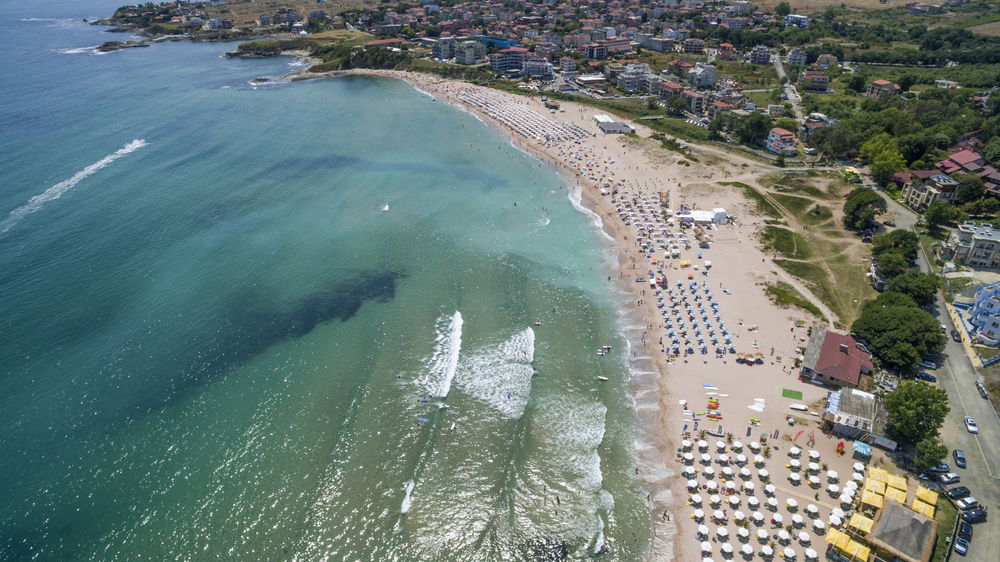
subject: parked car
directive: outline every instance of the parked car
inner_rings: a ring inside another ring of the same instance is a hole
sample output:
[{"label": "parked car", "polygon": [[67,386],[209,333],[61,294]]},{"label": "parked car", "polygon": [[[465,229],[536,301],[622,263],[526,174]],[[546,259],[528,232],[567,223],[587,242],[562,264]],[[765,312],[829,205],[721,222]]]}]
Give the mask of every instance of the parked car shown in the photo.
[{"label": "parked car", "polygon": [[979,430],[978,431],[978,426],[974,418],[970,416],[965,416],[964,421],[967,431],[974,434],[978,434]]},{"label": "parked car", "polygon": [[961,513],[961,519],[966,522],[973,524],[981,522],[985,522],[987,519],[987,515],[985,511],[981,509],[975,509],[968,511]]},{"label": "parked car", "polygon": [[954,552],[964,556],[968,553],[969,543],[965,538],[958,537],[955,541],[953,548]]},{"label": "parked car", "polygon": [[950,466],[946,463],[942,463],[938,465],[929,469],[929,472],[936,473],[944,473],[951,472]]},{"label": "parked car", "polygon": [[953,458],[956,463],[957,467],[964,469],[967,465],[966,457],[964,451],[959,449],[953,450]]},{"label": "parked car", "polygon": [[895,223],[892,221],[883,221],[883,223],[884,225],[892,227],[896,227],[896,223]]},{"label": "parked car", "polygon": [[961,342],[961,336],[959,332],[957,330],[953,329],[952,331],[951,329],[951,338],[956,342]]},{"label": "parked car", "polygon": [[917,374],[918,379],[929,382],[937,382],[936,376],[930,374],[922,371]]},{"label": "parked car", "polygon": [[972,540],[973,529],[972,525],[966,522],[961,521],[959,525],[958,532],[958,536],[967,540],[970,541]]},{"label": "parked car", "polygon": [[988,393],[984,385],[981,381],[976,381],[975,385],[976,385],[977,389],[982,397],[982,398],[987,399],[989,398]]},{"label": "parked car", "polygon": [[965,511],[979,508],[978,500],[970,495],[969,497],[963,498],[957,501],[956,504],[960,510]]},{"label": "parked car", "polygon": [[949,472],[948,473],[940,474],[938,477],[939,482],[943,484],[948,485],[956,483],[960,481],[960,477],[957,473]]},{"label": "parked car", "polygon": [[948,490],[946,493],[947,496],[953,499],[958,499],[963,498],[969,496],[971,492],[968,487],[964,486],[959,486]]},{"label": "parked car", "polygon": [[919,366],[926,369],[936,370],[939,366],[935,361],[929,360],[925,360],[920,363]]}]

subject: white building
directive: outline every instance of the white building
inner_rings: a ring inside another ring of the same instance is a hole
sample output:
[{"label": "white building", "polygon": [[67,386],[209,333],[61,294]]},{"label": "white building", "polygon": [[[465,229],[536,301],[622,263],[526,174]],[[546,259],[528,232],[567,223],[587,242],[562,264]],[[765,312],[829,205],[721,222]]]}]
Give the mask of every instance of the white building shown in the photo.
[{"label": "white building", "polygon": [[599,114],[594,117],[595,121],[603,133],[608,134],[628,134],[634,132],[634,128],[625,123],[616,121],[611,117],[605,114]]},{"label": "white building", "polygon": [[647,75],[653,74],[647,64],[643,63],[631,63],[625,67],[625,70],[620,73],[617,78],[617,85],[624,90],[631,91],[642,90],[648,82]]},{"label": "white building", "polygon": [[991,346],[1000,346],[1000,282],[982,286],[976,291],[974,304],[970,312],[971,336],[982,343]]},{"label": "white building", "polygon": [[696,223],[724,225],[729,222],[728,213],[724,208],[715,208],[710,211],[694,210],[685,210],[677,212],[675,217],[682,222],[691,222]]},{"label": "white building", "polygon": [[715,87],[717,79],[716,69],[714,65],[708,65],[698,62],[692,70],[688,71],[687,80],[693,87],[703,89],[710,89]]},{"label": "white building", "polygon": [[484,44],[478,41],[464,41],[455,48],[455,59],[456,63],[464,65],[472,65],[476,64],[485,58],[486,54],[486,48]]},{"label": "white building", "polygon": [[441,37],[432,46],[432,58],[440,60],[448,60],[455,57],[455,49],[457,42],[453,37]]},{"label": "white building", "polygon": [[802,66],[806,65],[807,56],[806,52],[800,48],[796,47],[791,49],[788,53],[786,58],[786,62],[791,65]]}]

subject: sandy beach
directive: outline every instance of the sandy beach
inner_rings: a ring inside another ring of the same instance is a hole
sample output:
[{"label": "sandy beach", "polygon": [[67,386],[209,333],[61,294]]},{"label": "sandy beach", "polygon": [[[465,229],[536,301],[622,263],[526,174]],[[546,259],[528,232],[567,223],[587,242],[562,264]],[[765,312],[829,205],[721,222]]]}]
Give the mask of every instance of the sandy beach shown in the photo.
[{"label": "sandy beach", "polygon": [[[785,521],[794,528],[793,541],[823,551],[822,528],[792,522],[808,505],[811,519],[827,521],[841,503],[833,489],[851,479],[853,459],[834,453],[839,440],[814,428],[825,389],[798,381],[794,360],[812,325],[830,325],[832,314],[823,319],[774,305],[765,294],[765,284],[783,280],[808,295],[808,290],[773,264],[758,242],[757,233],[765,224],[739,190],[718,184],[721,180],[753,183],[776,168],[711,147],[691,146],[695,160],[663,148],[650,129],[636,122],[636,136],[604,135],[593,120],[601,110],[560,100],[560,111],[550,111],[538,100],[420,74],[392,71],[350,71],[402,79],[442,101],[462,107],[507,134],[516,145],[558,168],[581,193],[581,202],[601,218],[603,231],[614,240],[619,256],[618,285],[630,294],[630,316],[644,319],[630,334],[631,387],[640,428],[637,464],[637,481],[648,491],[653,539],[649,559],[695,560],[706,548],[739,550],[754,538],[754,557],[765,546],[779,550],[792,546],[778,534]],[[676,213],[685,208],[708,211],[723,207],[734,220],[727,224],[682,229]],[[751,497],[767,515],[757,528],[752,527]],[[706,513],[716,515],[723,516],[712,523],[711,536],[703,536]],[[730,545],[746,525],[752,536]],[[755,534],[759,528],[767,530],[766,539]],[[665,219],[666,208],[676,214]]]}]

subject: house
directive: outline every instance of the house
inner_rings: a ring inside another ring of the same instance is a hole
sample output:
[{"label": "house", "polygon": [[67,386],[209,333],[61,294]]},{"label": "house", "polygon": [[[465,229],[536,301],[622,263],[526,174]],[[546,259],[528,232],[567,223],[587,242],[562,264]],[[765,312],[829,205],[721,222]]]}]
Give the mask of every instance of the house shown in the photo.
[{"label": "house", "polygon": [[673,98],[680,95],[685,90],[684,86],[675,82],[667,81],[662,81],[660,84],[660,97],[661,101],[668,101]]},{"label": "house", "polygon": [[708,105],[707,114],[710,119],[714,119],[718,115],[732,111],[733,107],[731,104],[717,100],[715,100]]},{"label": "house", "polygon": [[855,388],[842,388],[838,391],[832,391],[827,394],[827,405],[821,418],[825,426],[835,435],[858,440],[892,451],[896,449],[898,443],[884,436],[887,414],[881,397]]},{"label": "house", "polygon": [[976,290],[974,303],[969,313],[971,327],[970,334],[972,338],[986,345],[995,347],[1000,346],[1000,282],[981,286]]},{"label": "house", "polygon": [[805,66],[807,58],[806,51],[800,48],[796,47],[791,49],[788,53],[786,58],[786,62],[791,65],[801,66]]},{"label": "house", "polygon": [[490,55],[490,66],[492,70],[499,72],[506,72],[514,70],[519,71],[523,70],[524,61],[528,54],[528,49],[521,47],[510,47],[499,51]]},{"label": "house", "polygon": [[689,89],[685,89],[680,95],[682,99],[688,102],[689,111],[696,114],[700,114],[704,111],[705,105],[705,95]]},{"label": "house", "polygon": [[940,200],[953,203],[957,194],[958,181],[946,175],[940,174],[936,174],[912,182],[902,191],[902,198],[906,205],[918,212],[924,212],[932,202]]},{"label": "house", "polygon": [[790,14],[784,17],[784,22],[786,26],[796,26],[802,28],[807,28],[809,24],[809,19],[807,16],[795,14]]},{"label": "house", "polygon": [[815,69],[810,69],[799,74],[798,84],[803,90],[817,92],[827,92],[829,88],[829,78],[823,70]]},{"label": "house", "polygon": [[758,44],[751,50],[750,57],[750,62],[753,64],[758,64],[765,65],[771,63],[770,56],[770,50],[766,45]]},{"label": "house", "polygon": [[949,236],[942,247],[942,255],[954,262],[978,268],[995,269],[1000,268],[1000,231],[987,224],[977,224],[973,222],[967,222],[959,225]]},{"label": "house", "polygon": [[781,104],[768,104],[766,111],[769,117],[773,119],[780,118],[784,114],[785,110],[785,106]]},{"label": "house", "polygon": [[577,66],[575,60],[569,57],[561,57],[559,61],[560,66],[560,70],[564,72],[576,70]]},{"label": "house", "polygon": [[796,141],[794,133],[782,128],[773,128],[769,133],[766,143],[767,150],[780,155],[791,156],[796,153]]},{"label": "house", "polygon": [[627,134],[632,133],[636,130],[628,124],[614,120],[613,118],[605,114],[595,115],[594,118],[599,128],[604,134]]},{"label": "house", "polygon": [[736,59],[737,53],[735,47],[730,43],[722,43],[719,47],[717,56],[720,60],[729,61]]},{"label": "house", "polygon": [[688,38],[683,43],[684,52],[687,53],[700,54],[704,52],[705,45],[705,41],[703,39],[695,38]]},{"label": "house", "polygon": [[880,98],[883,96],[893,96],[901,94],[901,87],[897,84],[884,80],[875,80],[867,86],[866,91],[864,95],[873,98]]},{"label": "house", "polygon": [[836,386],[857,387],[862,374],[870,374],[874,369],[870,355],[864,347],[849,336],[820,327],[815,327],[803,357],[800,377]]},{"label": "house", "polygon": [[835,66],[839,63],[839,59],[835,55],[831,54],[820,54],[815,62],[823,69],[827,69],[831,66]]},{"label": "house", "polygon": [[698,62],[693,69],[688,72],[687,77],[688,82],[694,87],[702,89],[709,89],[714,88],[717,78],[715,65],[709,65]]},{"label": "house", "polygon": [[986,163],[982,156],[972,150],[963,150],[952,154],[947,158],[934,164],[936,168],[949,175],[959,173],[975,174],[982,179],[988,193],[994,196],[1000,196],[1000,171],[993,166]]},{"label": "house", "polygon": [[666,37],[656,37],[646,34],[638,34],[639,45],[643,48],[659,52],[665,52],[672,49],[674,44],[674,40]]},{"label": "house", "polygon": [[803,124],[800,128],[799,134],[802,140],[806,140],[813,134],[820,129],[829,125],[831,123],[824,114],[814,112],[809,114],[804,120]]}]

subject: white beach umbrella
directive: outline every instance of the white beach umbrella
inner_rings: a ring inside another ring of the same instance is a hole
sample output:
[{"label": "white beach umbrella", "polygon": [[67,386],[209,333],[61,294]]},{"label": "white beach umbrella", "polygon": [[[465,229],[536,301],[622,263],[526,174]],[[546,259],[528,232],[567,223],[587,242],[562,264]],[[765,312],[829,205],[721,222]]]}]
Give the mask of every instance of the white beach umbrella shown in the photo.
[{"label": "white beach umbrella", "polygon": [[698,448],[700,449],[704,449],[708,447],[708,445],[707,441],[703,440],[699,440],[697,443]]},{"label": "white beach umbrella", "polygon": [[793,498],[787,498],[786,501],[786,506],[791,510],[797,509],[798,505],[797,501]]},{"label": "white beach umbrella", "polygon": [[740,500],[739,496],[735,495],[728,497],[728,501],[730,505],[734,507],[739,505],[740,504]]},{"label": "white beach umbrella", "polygon": [[704,468],[703,473],[705,475],[710,477],[714,475],[715,474],[715,470],[712,466],[708,466]]},{"label": "white beach umbrella", "polygon": [[805,507],[805,511],[810,514],[817,514],[818,512],[818,508],[815,504],[811,503],[810,503]]},{"label": "white beach umbrella", "polygon": [[839,494],[840,490],[839,486],[835,484],[831,484],[827,487],[827,491],[832,495],[834,495]]},{"label": "white beach umbrella", "polygon": [[682,474],[688,475],[688,476],[696,474],[696,472],[694,468],[690,466],[684,466],[682,469]]},{"label": "white beach umbrella", "polygon": [[783,522],[783,516],[779,513],[774,513],[772,516],[772,521],[779,524]]},{"label": "white beach umbrella", "polygon": [[718,505],[721,501],[721,500],[720,496],[716,494],[712,494],[709,498],[709,503],[713,505]]},{"label": "white beach umbrella", "polygon": [[773,497],[769,497],[767,500],[767,505],[773,508],[777,508],[778,504],[778,500],[777,499]]},{"label": "white beach umbrella", "polygon": [[717,520],[724,520],[725,517],[723,512],[720,510],[715,510],[713,513],[713,518]]},{"label": "white beach umbrella", "polygon": [[700,504],[703,500],[701,495],[696,493],[690,496],[690,500],[693,505],[696,505]]},{"label": "white beach umbrella", "polygon": [[852,476],[852,481],[858,482],[862,482],[864,479],[864,477],[862,473],[853,473]]},{"label": "white beach umbrella", "polygon": [[683,454],[683,459],[687,462],[691,462],[694,460],[694,456],[692,453],[688,452]]},{"label": "white beach umbrella", "polygon": [[724,464],[729,463],[730,459],[728,454],[723,453],[723,454],[718,455],[717,459],[718,461],[719,462]]},{"label": "white beach umbrella", "polygon": [[783,556],[787,559],[794,559],[796,555],[794,550],[790,548],[786,547],[783,551]]},{"label": "white beach umbrella", "polygon": [[693,513],[693,516],[695,520],[700,520],[704,518],[704,511],[701,509],[695,509]]},{"label": "white beach umbrella", "polygon": [[809,484],[812,486],[816,486],[818,487],[821,483],[819,478],[814,475],[812,475],[808,477]]},{"label": "white beach umbrella", "polygon": [[744,482],[742,487],[745,491],[749,491],[751,492],[756,489],[755,488],[755,483],[751,481],[746,481],[748,482]]},{"label": "white beach umbrella", "polygon": [[728,536],[728,531],[726,527],[718,527],[717,529],[717,533],[719,537],[724,537]]},{"label": "white beach umbrella", "polygon": [[845,491],[848,490],[855,491],[858,489],[859,485],[856,481],[852,480],[847,482],[846,482],[844,486]]},{"label": "white beach umbrella", "polygon": [[865,467],[862,463],[858,462],[857,462],[853,464],[853,469],[854,471],[859,473],[863,473],[865,469]]},{"label": "white beach umbrella", "polygon": [[760,443],[756,441],[752,441],[749,445],[750,449],[755,451],[760,449],[761,447]]},{"label": "white beach umbrella", "polygon": [[742,554],[746,556],[751,556],[754,552],[752,547],[748,544],[744,544],[743,546],[742,544],[741,550]]},{"label": "white beach umbrella", "polygon": [[714,562],[714,559],[710,557],[706,556],[704,558],[703,556],[702,562]]},{"label": "white beach umbrella", "polygon": [[706,536],[709,532],[709,528],[705,525],[699,525],[697,529],[698,534],[702,536]]},{"label": "white beach umbrella", "polygon": [[820,468],[819,464],[814,462],[810,462],[807,467],[810,472],[817,472],[821,469]]},{"label": "white beach umbrella", "polygon": [[829,518],[829,522],[831,526],[838,527],[842,524],[842,518],[835,515],[831,515]]},{"label": "white beach umbrella", "polygon": [[811,548],[807,548],[804,553],[806,558],[809,559],[814,560],[818,559],[818,552]]},{"label": "white beach umbrella", "polygon": [[732,546],[728,543],[723,543],[720,548],[724,553],[731,553],[733,550]]},{"label": "white beach umbrella", "polygon": [[767,480],[769,477],[769,472],[765,469],[761,468],[763,469],[758,470],[758,477],[762,480]]},{"label": "white beach umbrella", "polygon": [[818,519],[817,519],[813,521],[813,526],[816,530],[821,532],[821,531],[825,530],[826,525],[822,520]]},{"label": "white beach umbrella", "polygon": [[790,540],[791,536],[790,535],[786,530],[782,529],[780,530],[779,530],[777,534],[778,536],[778,540],[784,542]]},{"label": "white beach umbrella", "polygon": [[739,521],[743,521],[746,517],[746,516],[742,511],[738,510],[734,512],[734,520]]},{"label": "white beach umbrella", "polygon": [[820,458],[820,454],[818,451],[814,450],[809,450],[808,453],[809,458],[814,459],[818,459]]},{"label": "white beach umbrella", "polygon": [[839,479],[839,475],[836,471],[832,470],[828,470],[826,474],[827,478],[832,481],[836,481]]},{"label": "white beach umbrella", "polygon": [[689,489],[696,489],[698,486],[698,481],[693,479],[692,480],[688,480],[687,485]]},{"label": "white beach umbrella", "polygon": [[842,503],[846,505],[850,505],[853,501],[853,496],[845,492],[840,495],[838,499]]},{"label": "white beach umbrella", "polygon": [[798,482],[802,479],[798,473],[791,472],[788,477],[792,482]]},{"label": "white beach umbrella", "polygon": [[764,464],[765,460],[764,456],[759,455],[755,455],[754,459],[754,463],[758,465]]},{"label": "white beach umbrella", "polygon": [[721,451],[725,451],[726,449],[726,444],[724,441],[718,440],[715,445],[717,449]]},{"label": "white beach umbrella", "polygon": [[764,488],[765,492],[770,495],[774,494],[776,490],[776,487],[772,484],[767,484]]},{"label": "white beach umbrella", "polygon": [[798,539],[801,543],[806,544],[807,544],[811,541],[811,537],[808,533],[804,531],[800,531],[798,534]]},{"label": "white beach umbrella", "polygon": [[756,499],[758,498],[753,497],[749,497],[747,500],[748,505],[752,507],[755,507],[759,505],[759,500]]},{"label": "white beach umbrella", "polygon": [[766,530],[762,529],[758,529],[756,533],[758,539],[764,540],[768,538],[769,536],[768,532]]},{"label": "white beach umbrella", "polygon": [[789,449],[788,454],[791,456],[797,456],[801,454],[801,450],[797,447],[794,446]]},{"label": "white beach umbrella", "polygon": [[728,476],[733,476],[734,472],[732,468],[728,466],[726,466],[722,468],[722,473]]},{"label": "white beach umbrella", "polygon": [[803,517],[799,514],[796,513],[791,516],[791,520],[793,524],[793,525],[800,526],[802,525],[804,521]]},{"label": "white beach umbrella", "polygon": [[742,450],[743,446],[742,442],[737,440],[733,442],[731,446],[733,451],[738,451]]},{"label": "white beach umbrella", "polygon": [[773,550],[770,546],[766,545],[764,545],[761,550],[761,554],[766,557],[772,556],[774,551]]},{"label": "white beach umbrella", "polygon": [[682,440],[682,448],[685,450],[689,450],[692,446],[692,445],[691,441],[687,440]]},{"label": "white beach umbrella", "polygon": [[800,461],[796,459],[793,459],[789,461],[789,466],[794,470],[795,470],[799,469],[801,465]]},{"label": "white beach umbrella", "polygon": [[710,480],[706,482],[706,488],[709,490],[714,490],[718,488],[718,483],[714,480]]},{"label": "white beach umbrella", "polygon": [[735,481],[730,480],[725,482],[725,488],[729,491],[735,491],[736,485]]},{"label": "white beach umbrella", "polygon": [[701,454],[700,459],[702,462],[707,463],[711,462],[711,456],[705,453]]},{"label": "white beach umbrella", "polygon": [[711,552],[712,548],[711,547],[711,543],[707,542],[708,541],[703,541],[701,544],[701,548],[703,552]]},{"label": "white beach umbrella", "polygon": [[736,454],[736,462],[742,464],[746,463],[748,459],[747,458],[746,456],[742,454],[738,454],[737,456]]},{"label": "white beach umbrella", "polygon": [[844,510],[838,507],[836,507],[832,509],[832,515],[835,515],[840,518],[844,518],[845,514]]},{"label": "white beach umbrella", "polygon": [[749,531],[747,528],[743,527],[739,527],[737,530],[737,535],[742,538],[748,538],[749,536]]}]

